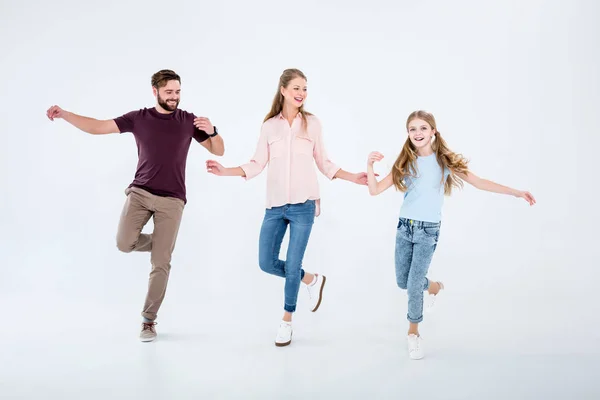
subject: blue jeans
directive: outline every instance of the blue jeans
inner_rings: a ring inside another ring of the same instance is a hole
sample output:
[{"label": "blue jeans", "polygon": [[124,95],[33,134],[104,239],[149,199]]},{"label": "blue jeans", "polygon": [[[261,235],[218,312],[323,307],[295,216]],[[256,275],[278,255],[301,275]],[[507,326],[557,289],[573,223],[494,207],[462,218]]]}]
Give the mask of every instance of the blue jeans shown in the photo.
[{"label": "blue jeans", "polygon": [[430,264],[438,242],[441,223],[426,222],[400,218],[397,227],[395,255],[395,262],[397,285],[402,289],[406,289],[408,296],[408,307],[407,320],[412,323],[420,323],[423,319],[423,305],[424,291],[429,288],[429,281],[426,277]]},{"label": "blue jeans", "polygon": [[[300,284],[305,272],[302,268],[302,262],[315,218],[315,201],[309,200],[304,203],[296,204],[288,204],[283,206],[266,209],[265,215],[260,233],[259,246],[259,265],[262,270],[270,274],[285,278],[284,301],[284,309],[288,312],[295,312]],[[280,248],[288,225],[290,226],[290,240],[287,253],[286,262],[279,259]]]}]

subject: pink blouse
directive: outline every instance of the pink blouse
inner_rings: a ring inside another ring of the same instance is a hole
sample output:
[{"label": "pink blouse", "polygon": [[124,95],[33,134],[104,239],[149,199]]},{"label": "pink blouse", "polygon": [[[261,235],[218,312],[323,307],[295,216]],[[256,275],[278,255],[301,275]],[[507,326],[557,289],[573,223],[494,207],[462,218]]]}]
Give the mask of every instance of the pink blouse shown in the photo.
[{"label": "pink blouse", "polygon": [[307,130],[303,129],[303,121],[300,113],[296,116],[291,126],[281,113],[263,123],[255,154],[249,162],[241,166],[245,173],[245,180],[251,179],[260,174],[268,162],[267,191],[266,207],[270,208],[290,204],[302,203],[308,200],[316,200],[317,204],[316,215],[319,215],[320,192],[314,163],[323,174],[331,181],[340,168],[328,158],[323,142],[320,121],[315,115],[307,115]]}]

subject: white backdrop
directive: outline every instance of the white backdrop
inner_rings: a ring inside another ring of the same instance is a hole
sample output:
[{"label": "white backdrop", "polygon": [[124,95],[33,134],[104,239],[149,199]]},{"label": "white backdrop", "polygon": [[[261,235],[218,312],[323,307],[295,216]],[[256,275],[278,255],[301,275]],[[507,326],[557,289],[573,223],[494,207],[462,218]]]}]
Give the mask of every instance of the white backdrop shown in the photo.
[{"label": "white backdrop", "polygon": [[[126,396],[185,398],[244,396],[262,398],[297,395],[396,398],[399,393],[428,398],[468,398],[486,393],[500,379],[498,398],[540,398],[542,393],[571,394],[578,398],[600,394],[598,382],[591,379],[600,344],[597,294],[599,278],[597,255],[597,117],[599,102],[600,30],[597,24],[600,8],[594,1],[426,1],[331,1],[107,2],[92,5],[68,1],[3,1],[0,5],[2,95],[0,99],[1,164],[0,263],[1,344],[0,391],[15,399],[48,396],[79,398],[118,392]],[[118,219],[138,158],[132,134],[93,137],[61,121],[49,122],[44,112],[52,105],[101,120],[154,104],[149,77],[160,68],[172,68],[182,76],[182,108],[211,119],[226,141],[222,164],[235,167],[252,157],[261,125],[284,68],[299,68],[309,77],[307,109],[321,118],[328,153],[335,162],[351,172],[365,171],[367,153],[376,149],[387,156],[375,169],[384,177],[405,141],[405,118],[416,108],[431,111],[451,148],[467,156],[476,175],[532,192],[539,203],[531,208],[522,200],[466,188],[445,201],[442,233],[429,276],[443,279],[447,287],[436,316],[427,316],[421,330],[426,342],[427,360],[411,364],[405,354],[406,296],[395,285],[393,256],[395,231],[402,195],[391,190],[378,197],[370,197],[366,188],[321,177],[322,214],[316,221],[305,258],[305,269],[329,276],[323,308],[311,316],[302,290],[292,347],[276,350],[273,342],[283,303],[283,282],[261,272],[257,264],[258,235],[264,211],[266,173],[247,183],[239,178],[220,178],[205,173],[204,162],[212,156],[193,142],[187,165],[188,202],[178,240],[167,296],[159,315],[159,342],[141,345],[137,339],[149,268],[149,254],[119,254],[115,240]]]}]

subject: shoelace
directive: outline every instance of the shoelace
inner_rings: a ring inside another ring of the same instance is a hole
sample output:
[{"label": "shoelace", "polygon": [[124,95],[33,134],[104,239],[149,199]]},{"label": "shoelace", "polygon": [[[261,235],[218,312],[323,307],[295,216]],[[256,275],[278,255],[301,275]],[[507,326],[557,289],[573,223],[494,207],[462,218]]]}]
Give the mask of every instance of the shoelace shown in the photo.
[{"label": "shoelace", "polygon": [[440,285],[439,290],[437,294],[429,294],[429,301],[428,308],[430,309],[434,307],[437,297],[444,288],[444,286],[442,282],[436,282]]},{"label": "shoelace", "polygon": [[290,330],[291,332],[291,325],[289,325],[281,323],[278,330],[277,335],[279,337],[287,336],[289,332]]},{"label": "shoelace", "polygon": [[[314,285],[309,284],[307,285],[306,285],[309,296],[309,298],[313,299],[313,294],[317,294],[313,292],[313,289],[316,288],[316,281]],[[318,276],[317,277],[318,279]]]},{"label": "shoelace", "polygon": [[146,323],[144,321],[143,326],[143,331],[149,330],[149,331],[153,332],[154,330],[154,326],[158,324],[156,322]]},{"label": "shoelace", "polygon": [[429,297],[428,309],[429,307],[430,309],[434,307],[436,301],[437,295],[430,294]]},{"label": "shoelace", "polygon": [[313,292],[311,291],[311,287],[307,285],[307,291],[310,299],[312,299],[313,295]]}]

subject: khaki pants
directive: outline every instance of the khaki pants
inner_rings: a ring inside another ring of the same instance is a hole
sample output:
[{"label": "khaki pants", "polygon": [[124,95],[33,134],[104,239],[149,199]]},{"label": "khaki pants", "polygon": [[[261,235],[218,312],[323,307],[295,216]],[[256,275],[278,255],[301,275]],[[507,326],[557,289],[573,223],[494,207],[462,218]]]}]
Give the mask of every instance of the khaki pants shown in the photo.
[{"label": "khaki pants", "polygon": [[[185,204],[183,200],[171,197],[163,197],[157,196],[137,187],[126,188],[127,199],[120,217],[117,236],[117,246],[120,251],[128,253],[133,251],[150,252],[152,268],[149,278],[148,290],[142,314],[143,317],[152,320],[156,319],[158,311],[165,296],[171,265],[171,258],[175,245]],[[154,229],[152,234],[142,234],[141,231],[148,221],[153,216]]]}]

